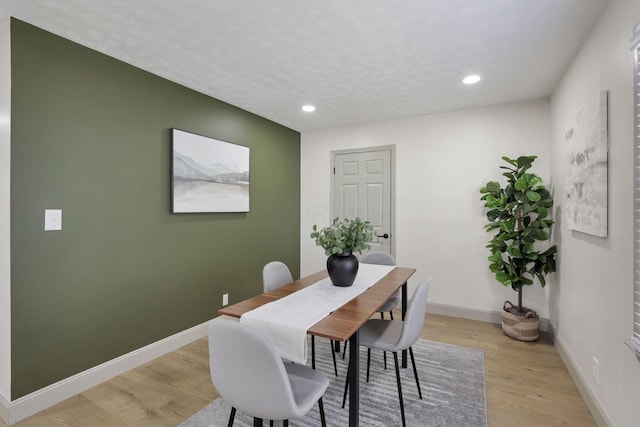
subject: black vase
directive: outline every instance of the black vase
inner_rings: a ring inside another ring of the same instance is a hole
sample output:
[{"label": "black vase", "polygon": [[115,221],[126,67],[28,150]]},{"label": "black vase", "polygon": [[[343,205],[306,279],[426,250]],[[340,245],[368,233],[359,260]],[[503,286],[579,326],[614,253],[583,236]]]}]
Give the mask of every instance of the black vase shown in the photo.
[{"label": "black vase", "polygon": [[352,285],[357,275],[359,264],[358,258],[350,252],[345,252],[343,253],[330,255],[327,260],[327,269],[333,285],[343,287],[347,287]]}]

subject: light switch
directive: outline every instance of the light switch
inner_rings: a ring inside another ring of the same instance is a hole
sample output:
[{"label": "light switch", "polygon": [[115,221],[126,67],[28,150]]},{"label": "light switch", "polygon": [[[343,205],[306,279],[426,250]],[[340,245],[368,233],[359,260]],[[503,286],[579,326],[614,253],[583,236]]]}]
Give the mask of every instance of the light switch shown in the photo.
[{"label": "light switch", "polygon": [[45,231],[55,231],[62,230],[62,209],[45,209]]}]

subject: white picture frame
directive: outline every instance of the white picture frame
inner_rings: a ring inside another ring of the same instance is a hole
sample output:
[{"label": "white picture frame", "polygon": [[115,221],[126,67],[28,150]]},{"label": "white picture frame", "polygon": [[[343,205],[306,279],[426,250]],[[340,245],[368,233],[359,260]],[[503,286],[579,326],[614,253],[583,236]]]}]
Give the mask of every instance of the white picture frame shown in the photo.
[{"label": "white picture frame", "polygon": [[567,167],[565,205],[565,218],[570,229],[600,237],[606,237],[608,228],[608,91],[602,91],[577,113],[574,122],[567,126],[565,137],[567,144]]},{"label": "white picture frame", "polygon": [[171,209],[172,213],[248,212],[250,207],[250,176],[249,172],[250,154],[249,147],[226,142],[212,138],[172,128],[171,132],[172,150],[172,184]]}]

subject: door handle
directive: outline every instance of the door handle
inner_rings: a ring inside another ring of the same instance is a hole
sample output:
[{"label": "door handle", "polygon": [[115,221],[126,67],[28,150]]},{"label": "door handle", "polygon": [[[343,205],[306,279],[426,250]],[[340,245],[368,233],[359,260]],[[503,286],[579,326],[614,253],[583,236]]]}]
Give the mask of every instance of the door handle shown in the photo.
[{"label": "door handle", "polygon": [[387,239],[389,238],[389,234],[387,233],[385,233],[382,235],[377,236],[377,237]]}]

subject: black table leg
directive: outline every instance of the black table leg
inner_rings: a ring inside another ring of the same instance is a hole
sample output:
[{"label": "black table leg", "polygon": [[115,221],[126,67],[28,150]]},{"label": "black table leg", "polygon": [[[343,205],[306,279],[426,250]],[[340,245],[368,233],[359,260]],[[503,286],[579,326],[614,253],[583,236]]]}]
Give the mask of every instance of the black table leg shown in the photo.
[{"label": "black table leg", "polygon": [[359,332],[357,331],[349,338],[350,348],[349,371],[349,377],[348,379],[350,388],[349,401],[349,427],[359,427]]},{"label": "black table leg", "polygon": [[[402,319],[404,322],[407,306],[407,282],[405,282],[402,286],[402,292],[401,290],[402,298],[402,302],[401,306],[402,314]],[[407,351],[406,349],[402,351],[402,367],[405,368],[407,367]]]}]

